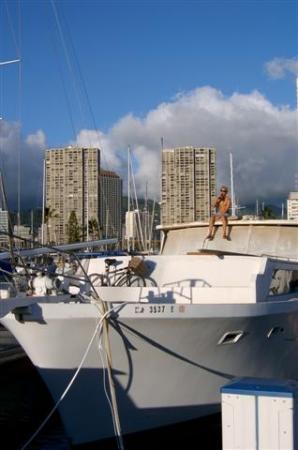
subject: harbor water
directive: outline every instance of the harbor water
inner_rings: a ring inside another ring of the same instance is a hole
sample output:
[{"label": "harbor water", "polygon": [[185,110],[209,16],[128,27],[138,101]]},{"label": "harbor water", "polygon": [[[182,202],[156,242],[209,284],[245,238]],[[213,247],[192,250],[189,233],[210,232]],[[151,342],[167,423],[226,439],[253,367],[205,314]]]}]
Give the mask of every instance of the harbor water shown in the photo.
[{"label": "harbor water", "polygon": [[[27,357],[23,357],[0,365],[0,420],[1,448],[9,450],[20,449],[30,438],[53,407],[53,402],[44,384],[33,365]],[[146,433],[140,433],[132,437],[124,437],[125,450],[145,450],[149,449],[164,450],[179,448],[196,449],[200,448],[221,449],[221,419],[219,414],[211,417],[173,426],[160,430],[151,431]],[[66,436],[58,412],[54,414],[27,449],[38,450],[70,450],[71,447]],[[116,442],[106,442],[80,446],[80,450],[117,450]]]}]

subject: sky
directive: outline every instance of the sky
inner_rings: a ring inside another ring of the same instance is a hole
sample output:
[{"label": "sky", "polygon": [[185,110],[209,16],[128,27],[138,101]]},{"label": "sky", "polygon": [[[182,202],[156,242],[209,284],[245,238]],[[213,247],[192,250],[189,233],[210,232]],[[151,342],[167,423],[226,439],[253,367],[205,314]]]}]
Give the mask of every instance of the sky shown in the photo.
[{"label": "sky", "polygon": [[0,67],[0,163],[11,208],[16,208],[18,185],[20,179],[21,209],[41,206],[42,188],[42,162],[45,149],[70,145],[100,146],[102,168],[117,171],[123,178],[126,192],[127,148],[131,147],[138,196],[143,196],[147,186],[149,198],[160,200],[161,138],[165,147],[188,146],[215,146],[217,153],[217,183],[230,185],[229,154],[233,153],[234,181],[237,200],[242,204],[258,201],[278,203],[286,200],[289,191],[298,189],[298,139],[295,80],[298,75],[298,2],[287,0],[208,0],[146,0],[112,0],[106,1],[92,0],[0,0],[0,62],[21,57],[21,62]]}]

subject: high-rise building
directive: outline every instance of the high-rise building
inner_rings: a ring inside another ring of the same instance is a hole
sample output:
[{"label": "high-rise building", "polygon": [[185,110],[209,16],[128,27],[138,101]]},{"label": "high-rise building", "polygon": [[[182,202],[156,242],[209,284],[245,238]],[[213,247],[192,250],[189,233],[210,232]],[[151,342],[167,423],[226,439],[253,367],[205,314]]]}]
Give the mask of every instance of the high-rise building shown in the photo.
[{"label": "high-rise building", "polygon": [[15,238],[14,243],[19,247],[28,248],[32,245],[30,243],[32,240],[32,232],[30,227],[25,225],[14,225],[13,232],[14,235],[19,237],[20,239]]},{"label": "high-rise building", "polygon": [[207,220],[210,215],[212,207],[212,199],[216,193],[216,150],[212,148],[188,147],[181,147],[183,148],[162,149],[162,185],[161,220],[163,225]]},{"label": "high-rise building", "polygon": [[120,242],[122,235],[122,193],[123,185],[122,180],[114,171],[100,170],[100,222],[102,230],[102,234],[104,238],[108,238],[117,237]]},{"label": "high-rise building", "polygon": [[9,240],[8,236],[9,230],[9,215],[8,211],[4,210],[1,207],[0,210],[0,231],[3,233],[0,233],[0,247],[2,247],[6,248],[8,245]]},{"label": "high-rise building", "polygon": [[45,222],[47,242],[54,242],[55,244],[66,243],[69,241],[68,227],[71,214],[73,219],[75,213],[77,224],[81,234],[85,240],[89,239],[88,231],[90,221],[95,221],[99,224],[100,217],[99,208],[99,185],[100,163],[100,150],[96,148],[66,147],[68,148],[56,148],[47,150],[45,156]]},{"label": "high-rise building", "polygon": [[294,220],[298,221],[298,192],[290,192],[289,195],[287,202],[287,216],[288,220]]}]

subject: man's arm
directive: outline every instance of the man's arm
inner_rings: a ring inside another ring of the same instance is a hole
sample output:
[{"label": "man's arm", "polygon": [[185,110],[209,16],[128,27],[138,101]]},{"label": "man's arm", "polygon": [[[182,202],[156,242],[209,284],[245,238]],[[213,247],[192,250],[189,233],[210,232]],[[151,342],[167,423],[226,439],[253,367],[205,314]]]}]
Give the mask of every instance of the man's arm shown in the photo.
[{"label": "man's arm", "polygon": [[229,197],[226,197],[226,198],[223,202],[222,206],[221,211],[223,214],[227,213],[231,206],[231,201]]},{"label": "man's arm", "polygon": [[220,197],[216,197],[213,203],[213,205],[215,208],[219,207],[220,203],[222,199]]}]

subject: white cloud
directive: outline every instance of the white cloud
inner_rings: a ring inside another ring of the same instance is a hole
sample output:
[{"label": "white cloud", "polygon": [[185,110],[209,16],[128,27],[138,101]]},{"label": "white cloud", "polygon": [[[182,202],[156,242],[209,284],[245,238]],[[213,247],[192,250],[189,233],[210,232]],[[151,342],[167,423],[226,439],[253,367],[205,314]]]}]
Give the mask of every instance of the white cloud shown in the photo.
[{"label": "white cloud", "polygon": [[[123,177],[126,187],[127,147],[131,146],[134,158],[135,174],[138,195],[143,197],[148,182],[148,196],[160,200],[161,137],[164,137],[164,147],[170,147],[190,145],[197,146],[215,146],[217,150],[217,174],[218,184],[229,184],[229,152],[233,153],[235,187],[237,195],[242,203],[254,202],[257,197],[261,200],[271,200],[277,198],[285,198],[294,187],[295,174],[298,170],[296,111],[284,106],[275,106],[258,91],[248,94],[234,93],[230,97],[211,87],[205,86],[176,96],[172,101],[162,103],[141,118],[130,114],[122,118],[105,133],[92,130],[81,130],[73,144],[98,146],[103,149],[102,156],[102,167],[115,171]],[[22,186],[22,204],[30,202],[34,206],[41,204],[42,181],[42,161],[45,144],[45,137],[42,131],[38,131],[25,139],[21,144]],[[19,131],[17,124],[9,123],[2,120],[0,124],[0,147],[7,188],[11,198],[16,198],[18,141]]]},{"label": "white cloud", "polygon": [[43,156],[46,145],[46,141],[44,133],[40,130],[33,134],[27,136],[24,140],[21,137],[19,124],[0,120],[0,167],[3,174],[4,182],[10,209],[17,209],[18,184],[19,184],[18,170],[20,161],[20,177],[21,209],[31,207],[41,206],[42,178]]},{"label": "white cloud", "polygon": [[121,163],[116,153],[111,144],[109,137],[104,135],[101,131],[97,130],[90,130],[83,129],[79,133],[75,141],[71,141],[71,145],[75,145],[89,147],[97,147],[102,149],[101,156],[101,165],[106,167],[110,167],[117,171],[121,167]]},{"label": "white cloud", "polygon": [[269,76],[274,79],[280,79],[285,77],[287,73],[289,73],[295,76],[298,76],[298,60],[297,56],[292,58],[275,58],[265,64],[265,69]]},{"label": "white cloud", "polygon": [[38,130],[36,133],[28,135],[25,141],[27,145],[33,148],[45,148],[46,144],[46,137],[43,131],[42,130]]},{"label": "white cloud", "polygon": [[[235,93],[227,98],[220,91],[208,86],[177,95],[171,102],[161,104],[142,118],[129,114],[116,123],[106,134],[101,134],[101,143],[108,162],[115,162],[115,166],[103,164],[111,170],[116,169],[125,177],[126,171],[126,151],[128,144],[132,146],[135,164],[135,177],[139,196],[144,195],[147,181],[149,196],[159,199],[160,191],[160,174],[161,148],[160,139],[164,137],[164,147],[170,147],[190,145],[197,146],[215,146],[217,150],[218,183],[229,184],[229,152],[233,152],[235,188],[242,202],[252,202],[257,198],[268,200],[280,197],[286,197],[289,191],[293,189],[295,173],[298,172],[297,162],[298,158],[295,111],[288,108],[275,106],[258,91],[247,94]],[[84,129],[84,134],[92,133]]]}]

